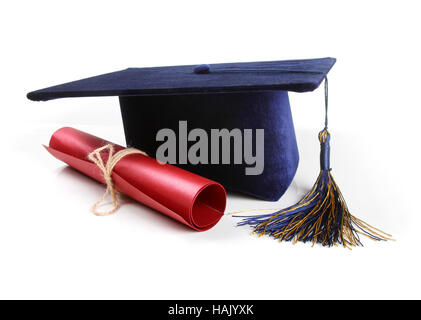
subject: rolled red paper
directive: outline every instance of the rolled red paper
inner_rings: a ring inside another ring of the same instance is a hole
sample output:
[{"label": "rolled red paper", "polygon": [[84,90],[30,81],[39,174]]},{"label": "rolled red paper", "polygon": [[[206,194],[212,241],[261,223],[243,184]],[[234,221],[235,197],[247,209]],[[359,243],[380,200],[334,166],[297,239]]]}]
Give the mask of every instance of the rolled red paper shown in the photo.
[{"label": "rolled red paper", "polygon": [[[226,204],[226,193],[224,188],[218,183],[171,165],[167,164],[160,164],[156,159],[140,154],[131,154],[122,158],[113,169],[112,178],[116,189],[141,203],[150,207],[198,231],[204,231],[213,227],[220,219],[224,212]],[[113,144],[116,153],[125,148],[71,127],[65,127],[58,130],[52,135],[49,145],[46,149],[55,157],[61,160],[77,170],[100,182],[105,183],[102,171],[93,162],[88,159],[88,155],[96,149],[108,144]],[[108,158],[108,152],[103,151],[101,155],[105,164]]]}]

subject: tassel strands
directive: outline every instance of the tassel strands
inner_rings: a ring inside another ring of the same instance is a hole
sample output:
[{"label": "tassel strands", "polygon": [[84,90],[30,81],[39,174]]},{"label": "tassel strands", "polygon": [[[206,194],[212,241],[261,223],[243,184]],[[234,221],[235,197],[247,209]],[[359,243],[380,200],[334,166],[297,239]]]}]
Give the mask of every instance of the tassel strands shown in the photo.
[{"label": "tassel strands", "polygon": [[325,128],[318,134],[321,147],[320,159],[321,171],[312,189],[296,204],[285,209],[268,214],[253,216],[236,216],[244,219],[237,225],[248,225],[254,228],[254,233],[260,236],[267,234],[281,241],[304,242],[312,242],[313,245],[317,243],[326,246],[341,245],[347,248],[361,245],[360,234],[376,241],[392,240],[390,235],[351,215],[342,194],[331,173],[330,164],[330,135],[327,129],[327,79],[325,79],[325,97],[326,109]]}]

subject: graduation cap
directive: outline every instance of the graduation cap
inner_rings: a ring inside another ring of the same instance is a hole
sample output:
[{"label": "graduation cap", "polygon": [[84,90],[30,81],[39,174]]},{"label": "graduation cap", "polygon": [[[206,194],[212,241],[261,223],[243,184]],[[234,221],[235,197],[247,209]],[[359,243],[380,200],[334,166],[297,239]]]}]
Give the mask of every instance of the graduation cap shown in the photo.
[{"label": "graduation cap", "polygon": [[[139,149],[150,155],[157,155],[163,143],[159,136],[162,129],[178,132],[178,138],[169,144],[176,145],[177,165],[185,169],[219,182],[228,189],[248,194],[264,200],[276,201],[283,195],[292,181],[298,165],[299,156],[287,91],[300,92],[314,91],[325,80],[327,111],[327,74],[335,62],[334,58],[315,59],[262,62],[144,68],[132,68],[55,86],[29,93],[27,98],[37,101],[74,97],[113,96],[119,97],[127,146]],[[282,240],[297,240],[319,242],[325,245],[340,243],[346,245],[359,245],[358,231],[376,240],[383,240],[383,236],[349,214],[345,202],[330,173],[329,154],[329,136],[326,117],[325,127],[318,137],[321,143],[321,173],[312,191],[296,205],[269,215],[248,217],[239,224],[252,225],[259,234],[267,233]],[[225,129],[231,142],[239,131],[245,136],[246,130],[264,130],[263,140],[251,139],[246,147],[246,141],[241,141],[241,149],[233,143],[228,144],[228,159],[220,159],[223,152],[227,150],[221,143],[212,149],[212,142],[208,142],[207,155],[194,163],[188,161],[189,148],[196,143],[186,132],[194,129],[200,129],[211,137],[214,129]],[[246,170],[255,159],[255,174],[245,174]],[[237,150],[244,150],[244,159],[235,161]],[[263,164],[258,164],[257,154],[261,151]],[[250,157],[246,159],[246,148]]]},{"label": "graduation cap", "polygon": [[[73,97],[114,96],[119,97],[127,146],[139,149],[154,157],[164,141],[156,141],[157,134],[161,129],[168,128],[177,133],[177,139],[175,143],[177,165],[185,169],[219,182],[228,189],[248,194],[264,200],[276,201],[284,194],[294,177],[298,164],[299,156],[287,91],[304,92],[316,89],[335,62],[333,58],[320,59],[243,63],[145,68],[131,68],[60,85],[28,93],[28,99],[39,101]],[[186,128],[182,126],[187,126],[187,131],[198,128],[206,131],[210,140],[213,129],[244,130],[253,129],[252,152],[256,157],[259,150],[260,163],[256,163],[256,174],[245,175],[245,169],[254,165],[243,160],[234,162],[235,141],[230,141],[230,161],[223,161],[221,149],[218,159],[214,159],[216,151],[211,149],[211,142],[209,141],[207,163],[191,163],[185,158],[189,148],[196,141],[185,141]],[[264,129],[264,143],[257,143],[256,129]]]}]

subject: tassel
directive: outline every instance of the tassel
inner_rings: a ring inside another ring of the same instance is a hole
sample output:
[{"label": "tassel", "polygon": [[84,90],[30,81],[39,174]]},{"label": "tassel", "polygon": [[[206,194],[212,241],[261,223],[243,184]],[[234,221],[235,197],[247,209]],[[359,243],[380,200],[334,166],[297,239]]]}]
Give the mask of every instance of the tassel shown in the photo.
[{"label": "tassel", "polygon": [[393,240],[390,235],[378,229],[351,215],[340,190],[331,174],[330,161],[330,135],[327,129],[327,78],[325,78],[325,99],[326,107],[325,128],[319,134],[319,139],[321,146],[320,160],[321,170],[316,182],[310,192],[305,195],[297,204],[271,214],[267,214],[255,216],[236,216],[244,219],[237,225],[251,225],[254,229],[254,234],[261,236],[267,234],[281,241],[308,242],[316,243],[326,246],[341,245],[348,248],[361,245],[360,234],[376,241]]}]

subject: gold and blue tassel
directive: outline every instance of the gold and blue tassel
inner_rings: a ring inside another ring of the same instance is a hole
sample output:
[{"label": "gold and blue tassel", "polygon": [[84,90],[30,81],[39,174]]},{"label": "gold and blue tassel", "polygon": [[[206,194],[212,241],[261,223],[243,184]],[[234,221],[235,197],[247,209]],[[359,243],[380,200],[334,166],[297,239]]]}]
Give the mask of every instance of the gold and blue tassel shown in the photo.
[{"label": "gold and blue tassel", "polygon": [[325,105],[326,109],[325,128],[318,134],[321,147],[320,160],[321,171],[312,189],[296,204],[273,213],[254,216],[236,216],[244,219],[237,225],[248,225],[254,228],[254,233],[261,236],[266,234],[282,241],[305,242],[327,246],[341,245],[348,248],[361,245],[360,234],[376,241],[392,240],[390,235],[372,226],[350,214],[342,194],[331,173],[330,162],[330,135],[328,131],[327,106],[327,95],[328,91],[327,78],[325,78]]}]

